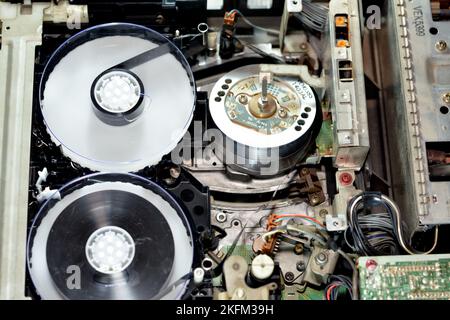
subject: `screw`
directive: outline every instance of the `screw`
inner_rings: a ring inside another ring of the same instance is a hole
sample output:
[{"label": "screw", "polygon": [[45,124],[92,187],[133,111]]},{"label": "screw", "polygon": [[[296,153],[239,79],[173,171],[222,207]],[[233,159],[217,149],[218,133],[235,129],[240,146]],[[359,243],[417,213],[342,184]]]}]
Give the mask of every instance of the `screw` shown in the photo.
[{"label": "screw", "polygon": [[236,293],[236,297],[240,299],[244,298],[245,296],[245,292],[243,288],[237,288],[235,292]]},{"label": "screw", "polygon": [[156,18],[155,22],[158,24],[162,24],[163,23],[165,19],[164,16],[160,15],[159,14]]},{"label": "screw", "polygon": [[346,143],[351,143],[352,141],[352,137],[348,135],[347,134],[344,138]]},{"label": "screw", "polygon": [[433,195],[432,198],[433,203],[438,203],[438,200],[437,195]]},{"label": "screw", "polygon": [[305,271],[306,267],[305,263],[303,262],[305,261],[299,261],[298,263],[297,261],[296,267],[299,272],[301,272]]},{"label": "screw", "polygon": [[313,195],[311,198],[311,205],[315,205],[319,204],[320,200],[320,197],[317,195]]},{"label": "screw", "polygon": [[319,212],[319,215],[321,218],[325,218],[328,213],[329,212],[325,209],[321,209]]},{"label": "screw", "polygon": [[295,245],[294,249],[294,253],[297,255],[299,255],[303,253],[304,252],[304,248],[303,244],[299,243]]},{"label": "screw", "polygon": [[328,257],[326,253],[322,252],[320,253],[315,256],[315,260],[317,264],[322,266],[326,264],[328,260]]},{"label": "screw", "polygon": [[448,46],[447,42],[443,40],[441,40],[436,43],[436,49],[441,52],[443,52],[447,50]]},{"label": "screw", "polygon": [[285,118],[287,115],[287,113],[285,109],[280,109],[278,114],[280,118]]},{"label": "screw", "polygon": [[292,282],[294,280],[295,276],[292,272],[286,272],[285,275],[285,280],[288,282]]},{"label": "screw", "polygon": [[248,103],[248,97],[245,95],[240,95],[239,97],[239,101],[241,104],[245,104],[244,105]]},{"label": "screw", "polygon": [[169,169],[169,173],[172,178],[176,179],[180,176],[181,172],[181,171],[180,167],[176,166],[178,167],[173,167]]},{"label": "screw", "polygon": [[446,104],[450,104],[450,92],[448,92],[444,94],[442,98],[443,100]]},{"label": "screw", "polygon": [[341,185],[346,186],[348,186],[352,184],[353,182],[353,178],[351,174],[347,172],[344,172],[340,174],[339,178]]},{"label": "screw", "polygon": [[370,260],[367,260],[366,265],[366,269],[367,267],[368,271],[372,273],[377,267],[377,265],[378,265],[376,261],[372,259],[368,259]]},{"label": "screw", "polygon": [[346,92],[342,92],[341,95],[342,100],[348,100],[349,98],[349,94]]}]

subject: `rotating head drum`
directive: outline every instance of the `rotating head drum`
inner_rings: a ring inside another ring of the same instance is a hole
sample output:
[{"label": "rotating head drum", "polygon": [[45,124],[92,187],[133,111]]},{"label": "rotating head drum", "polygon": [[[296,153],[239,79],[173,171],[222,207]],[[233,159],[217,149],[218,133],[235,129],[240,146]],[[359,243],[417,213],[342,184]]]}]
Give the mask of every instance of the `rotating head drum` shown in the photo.
[{"label": "rotating head drum", "polygon": [[236,170],[256,176],[264,175],[262,168],[266,166],[272,168],[267,171],[267,175],[275,175],[283,172],[291,168],[309,152],[321,125],[322,113],[315,94],[311,87],[295,78],[287,77],[273,77],[259,72],[259,65],[253,65],[237,69],[227,74],[218,81],[211,92],[209,110],[216,125],[225,136],[224,141],[229,140],[233,143],[225,142],[223,148],[216,146],[216,154],[224,163]]}]

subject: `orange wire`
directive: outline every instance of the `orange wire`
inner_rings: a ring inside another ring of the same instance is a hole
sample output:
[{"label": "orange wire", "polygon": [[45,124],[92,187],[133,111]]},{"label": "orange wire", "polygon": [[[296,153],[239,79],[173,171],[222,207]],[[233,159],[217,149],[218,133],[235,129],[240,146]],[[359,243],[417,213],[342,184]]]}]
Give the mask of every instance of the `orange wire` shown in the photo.
[{"label": "orange wire", "polygon": [[327,300],[330,300],[331,296],[330,298],[331,292],[332,290],[338,286],[334,284],[335,285],[330,286],[327,291]]},{"label": "orange wire", "polygon": [[283,214],[281,215],[276,215],[277,218],[290,217],[298,217],[308,219],[316,223],[325,228],[325,227],[321,222],[316,219],[306,215],[298,214]]}]

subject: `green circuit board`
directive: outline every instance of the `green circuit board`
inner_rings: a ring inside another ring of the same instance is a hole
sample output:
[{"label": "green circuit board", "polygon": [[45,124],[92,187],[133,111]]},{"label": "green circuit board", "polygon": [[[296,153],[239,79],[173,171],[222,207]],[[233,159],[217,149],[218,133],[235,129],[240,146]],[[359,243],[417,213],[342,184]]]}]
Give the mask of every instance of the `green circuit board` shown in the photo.
[{"label": "green circuit board", "polygon": [[361,299],[366,300],[450,300],[450,254],[444,255],[426,255],[404,256],[364,257],[359,258],[358,262],[360,295]]}]

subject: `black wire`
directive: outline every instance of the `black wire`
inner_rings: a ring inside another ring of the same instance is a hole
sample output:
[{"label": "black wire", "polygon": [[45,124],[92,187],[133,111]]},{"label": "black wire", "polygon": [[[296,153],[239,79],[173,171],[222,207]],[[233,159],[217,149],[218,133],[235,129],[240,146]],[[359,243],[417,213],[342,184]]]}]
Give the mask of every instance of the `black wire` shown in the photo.
[{"label": "black wire", "polygon": [[223,229],[216,225],[211,225],[211,228],[218,233],[218,238],[222,239],[226,237],[227,236],[227,232]]},{"label": "black wire", "polygon": [[[396,254],[399,252],[398,247],[397,220],[392,209],[382,198],[380,193],[370,192],[366,192],[361,195],[358,195],[351,200],[349,204],[348,211],[353,207],[349,215],[351,219],[349,230],[351,234],[355,251],[362,255],[375,255]],[[379,205],[383,206],[387,213],[372,213],[368,208],[374,205]],[[372,233],[371,237],[368,233]]]},{"label": "black wire", "polygon": [[247,47],[253,51],[255,53],[263,57],[263,58],[267,58],[273,60],[274,63],[282,64],[287,62],[283,59],[283,58],[266,52],[259,48],[254,45],[247,42],[234,36],[232,38],[238,41],[243,45]]},{"label": "black wire", "polygon": [[330,297],[331,300],[335,300],[338,298],[339,294],[339,288],[341,287],[345,287],[351,299],[353,299],[352,292],[352,281],[349,277],[341,275],[331,275],[328,280],[328,283],[325,289],[324,293],[326,298],[327,293],[331,286],[336,285],[336,287],[332,289]]}]

